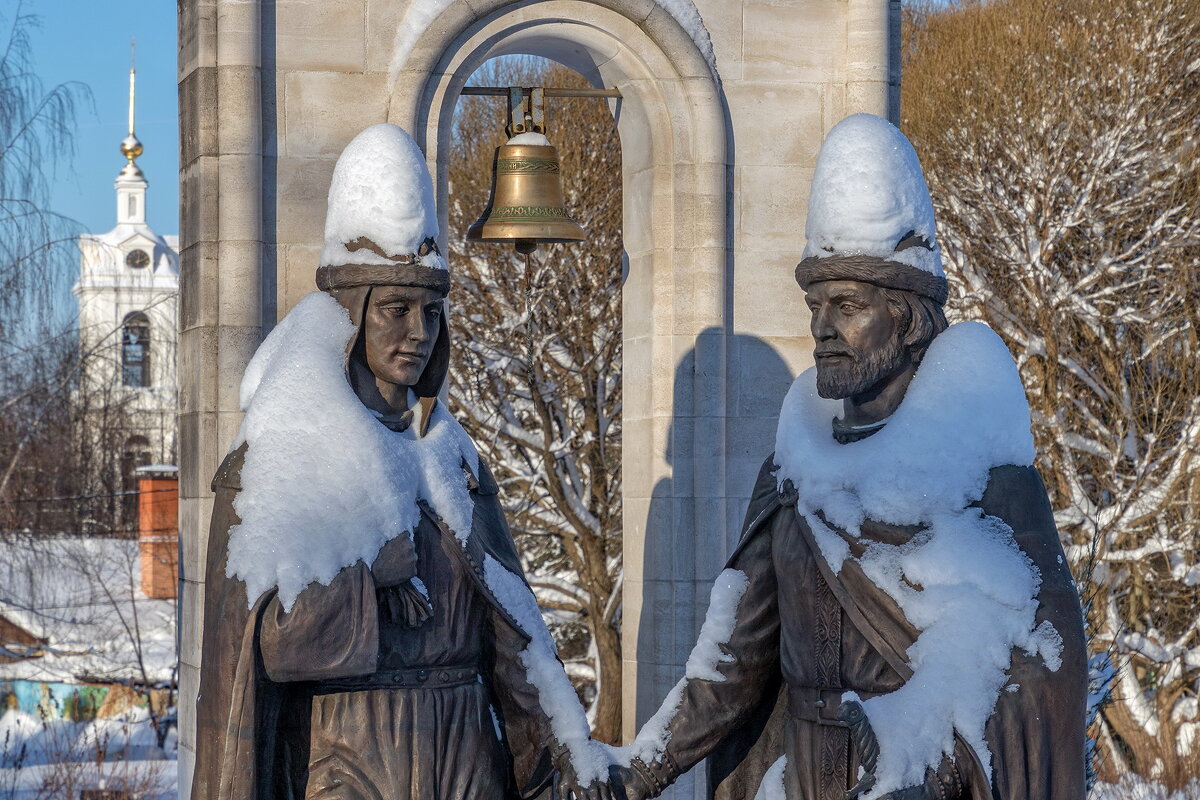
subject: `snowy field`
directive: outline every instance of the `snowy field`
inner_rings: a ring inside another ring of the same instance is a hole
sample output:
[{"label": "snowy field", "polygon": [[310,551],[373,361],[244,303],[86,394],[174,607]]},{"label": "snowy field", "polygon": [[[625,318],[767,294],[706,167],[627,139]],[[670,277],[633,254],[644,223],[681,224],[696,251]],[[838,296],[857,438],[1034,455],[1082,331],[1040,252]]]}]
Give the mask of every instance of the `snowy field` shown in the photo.
[{"label": "snowy field", "polygon": [[77,800],[82,790],[95,789],[127,792],[141,800],[174,800],[177,788],[176,738],[172,730],[163,749],[157,746],[155,732],[144,709],[136,709],[120,717],[83,722],[56,719],[44,721],[23,712],[10,710],[0,718],[0,800]]},{"label": "snowy field", "polygon": [[1134,775],[1126,775],[1116,784],[1097,784],[1089,794],[1089,800],[1200,800],[1200,778],[1192,780],[1188,787],[1182,790],[1172,792],[1158,784]]}]

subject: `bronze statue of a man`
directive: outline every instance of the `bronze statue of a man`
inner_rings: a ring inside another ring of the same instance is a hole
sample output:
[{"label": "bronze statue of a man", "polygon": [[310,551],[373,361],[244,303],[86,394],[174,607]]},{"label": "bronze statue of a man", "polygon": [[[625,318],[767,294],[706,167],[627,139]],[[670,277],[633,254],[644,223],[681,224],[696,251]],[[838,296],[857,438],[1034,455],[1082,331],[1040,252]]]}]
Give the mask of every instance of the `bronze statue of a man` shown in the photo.
[{"label": "bronze statue of a man", "polygon": [[1084,800],[1085,645],[1079,597],[1062,552],[1045,489],[1034,466],[1027,405],[1013,361],[999,338],[979,322],[948,326],[942,310],[948,294],[936,245],[932,207],[916,155],[900,131],[878,117],[856,114],[833,128],[823,146],[814,177],[807,228],[808,246],[796,273],[810,311],[816,366],[797,380],[782,408],[776,447],[758,477],[739,545],[714,589],[704,629],[681,682],[612,773],[612,788],[631,800],[654,796],[706,756],[715,797],[841,800],[845,798]]},{"label": "bronze statue of a man", "polygon": [[430,177],[418,147],[402,129],[384,124],[366,129],[347,146],[334,171],[317,292],[307,297],[270,333],[248,368],[241,391],[245,418],[237,443],[213,479],[216,496],[208,549],[194,800],[266,800],[270,798],[370,798],[404,800],[496,800],[550,795],[553,774],[571,761],[570,774],[594,773],[586,721],[533,600],[497,499],[497,485],[465,433],[437,399],[449,366],[449,333],[443,307],[450,276],[436,246],[437,226]]}]

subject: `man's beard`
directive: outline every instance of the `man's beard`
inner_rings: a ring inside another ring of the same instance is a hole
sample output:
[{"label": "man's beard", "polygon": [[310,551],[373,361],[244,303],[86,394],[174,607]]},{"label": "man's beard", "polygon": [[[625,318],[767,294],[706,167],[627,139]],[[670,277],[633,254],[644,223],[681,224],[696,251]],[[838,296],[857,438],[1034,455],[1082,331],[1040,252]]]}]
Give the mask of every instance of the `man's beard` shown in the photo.
[{"label": "man's beard", "polygon": [[817,390],[820,397],[828,399],[843,399],[863,394],[889,376],[900,370],[908,359],[906,349],[898,337],[892,337],[885,347],[865,352],[845,344],[817,348],[817,352],[844,355],[850,359],[846,362],[836,363],[817,361]]}]

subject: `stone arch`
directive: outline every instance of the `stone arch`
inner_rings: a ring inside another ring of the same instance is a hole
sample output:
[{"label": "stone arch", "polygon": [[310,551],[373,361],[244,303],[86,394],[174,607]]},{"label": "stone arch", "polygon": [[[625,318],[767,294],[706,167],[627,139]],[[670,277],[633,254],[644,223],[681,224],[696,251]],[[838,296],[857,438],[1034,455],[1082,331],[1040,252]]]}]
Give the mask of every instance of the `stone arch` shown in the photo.
[{"label": "stone arch", "polygon": [[[703,615],[710,582],[725,555],[725,358],[730,319],[732,189],[728,162],[732,134],[721,84],[691,36],[656,3],[639,0],[555,0],[515,5],[499,0],[453,3],[432,22],[401,65],[395,66],[387,119],[413,132],[435,174],[442,229],[448,217],[446,153],[456,101],[469,76],[487,59],[512,53],[549,57],[583,74],[596,86],[615,87],[623,93],[614,110],[622,145],[624,243],[629,265],[622,295],[625,385],[623,471],[625,569],[623,631],[624,735],[630,738],[677,679]],[[665,558],[657,551],[685,544],[683,558]],[[685,351],[692,355],[686,377],[676,374]],[[665,481],[672,489],[667,504],[656,499]]]}]

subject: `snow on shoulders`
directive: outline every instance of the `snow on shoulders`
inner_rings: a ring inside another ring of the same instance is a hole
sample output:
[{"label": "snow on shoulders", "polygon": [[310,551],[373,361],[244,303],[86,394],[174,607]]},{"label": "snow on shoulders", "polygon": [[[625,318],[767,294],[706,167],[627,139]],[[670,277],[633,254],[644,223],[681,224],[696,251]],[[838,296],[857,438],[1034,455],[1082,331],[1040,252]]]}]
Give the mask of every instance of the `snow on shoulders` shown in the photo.
[{"label": "snow on shoulders", "polygon": [[[914,675],[899,690],[861,701],[881,746],[876,783],[864,800],[922,781],[925,771],[953,749],[955,732],[974,748],[989,772],[991,759],[983,731],[1006,681],[1012,647],[1041,656],[1049,671],[1061,666],[1062,639],[1051,624],[1035,625],[1041,574],[1016,544],[1011,526],[971,505],[983,496],[992,468],[1004,465],[1031,465],[1034,453],[1027,401],[1015,366],[1003,342],[985,324],[960,322],[934,339],[902,402],[885,427],[867,439],[843,445],[832,439],[831,422],[842,404],[817,396],[814,368],[798,378],[784,402],[776,440],[780,481],[790,480],[798,491],[797,511],[810,525],[823,555],[837,571],[852,559],[873,583],[894,599],[920,634],[905,655]],[[868,539],[862,556],[854,559],[844,537],[859,537],[865,519],[921,527],[906,544],[894,545]]]},{"label": "snow on shoulders", "polygon": [[837,512],[831,522],[855,531],[862,520],[859,511],[878,521],[899,524],[918,524],[929,513],[948,508],[962,508],[981,498],[992,467],[1010,464],[1025,466],[1033,463],[1034,451],[1027,400],[1015,365],[1002,340],[983,323],[965,322],[953,325],[933,340],[900,406],[882,431],[860,441],[842,446],[831,437],[831,420],[841,414],[841,401],[824,399],[817,396],[815,367],[796,379],[783,404],[775,443],[780,479],[790,479],[802,497],[836,500],[824,509]]},{"label": "snow on shoulders", "polygon": [[[901,262],[938,276],[944,275],[936,244],[936,231],[932,204],[917,154],[905,136],[887,120],[866,113],[849,116],[831,129],[820,150],[812,183],[806,227],[807,243],[803,257],[824,257],[834,254],[864,254]],[[917,246],[896,253],[896,245],[911,231],[936,246],[932,251]]]},{"label": "snow on shoulders", "polygon": [[473,506],[463,466],[478,471],[478,456],[467,434],[439,403],[424,440],[412,429],[396,434],[381,425],[353,393],[344,372],[347,347],[356,331],[345,310],[329,295],[317,291],[304,298],[267,337],[246,370],[241,389],[245,417],[238,439],[249,444],[242,472],[242,489],[233,502],[242,523],[230,531],[227,574],[245,581],[250,603],[275,586],[286,609],[309,582],[328,584],[341,569],[360,561],[371,564],[382,545],[399,534],[411,534],[420,520],[419,501],[427,501],[463,541],[470,534]]}]

